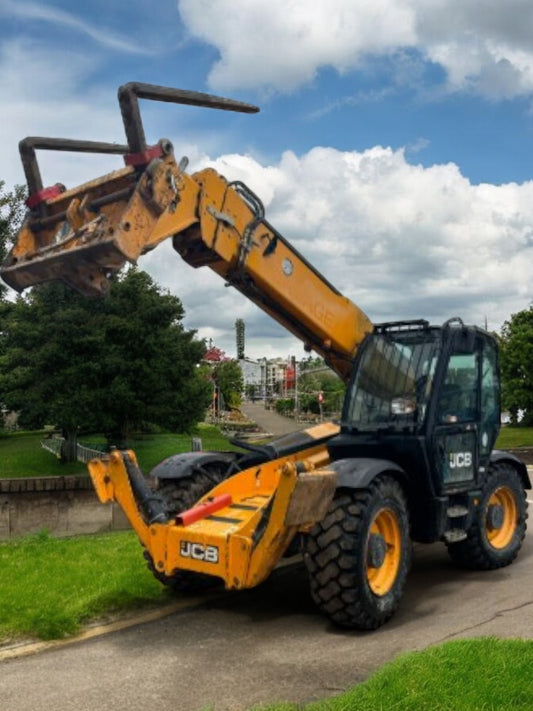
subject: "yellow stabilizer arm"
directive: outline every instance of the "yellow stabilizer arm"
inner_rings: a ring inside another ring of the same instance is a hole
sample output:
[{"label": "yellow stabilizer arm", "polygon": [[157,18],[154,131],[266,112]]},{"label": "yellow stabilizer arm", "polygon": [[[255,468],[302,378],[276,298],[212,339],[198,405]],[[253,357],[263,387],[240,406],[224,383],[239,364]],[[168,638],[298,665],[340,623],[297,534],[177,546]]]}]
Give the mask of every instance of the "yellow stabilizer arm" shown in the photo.
[{"label": "yellow stabilizer arm", "polygon": [[179,570],[189,570],[221,578],[228,589],[250,588],[258,584],[268,576],[298,531],[305,530],[315,522],[323,519],[334,494],[337,478],[335,473],[327,469],[328,456],[325,444],[320,444],[298,453],[298,461],[295,456],[271,461],[236,474],[221,483],[197,503],[225,499],[228,503],[213,514],[207,505],[208,514],[185,526],[178,518],[164,520],[152,506],[153,501],[142,501],[136,488],[138,484],[132,477],[132,469],[139,473],[133,452],[113,452],[107,458],[91,460],[88,469],[101,502],[118,501],[142,543],[147,548],[158,572],[171,576]]}]

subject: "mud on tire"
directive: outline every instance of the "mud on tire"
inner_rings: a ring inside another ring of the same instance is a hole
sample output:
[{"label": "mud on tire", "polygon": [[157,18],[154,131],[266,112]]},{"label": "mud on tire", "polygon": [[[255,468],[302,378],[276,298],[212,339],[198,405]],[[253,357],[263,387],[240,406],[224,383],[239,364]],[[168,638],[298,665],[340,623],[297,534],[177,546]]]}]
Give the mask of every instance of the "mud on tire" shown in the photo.
[{"label": "mud on tire", "polygon": [[383,624],[394,614],[401,600],[411,560],[411,546],[406,499],[400,484],[390,477],[384,476],[375,480],[367,490],[339,490],[324,521],[315,525],[304,541],[304,560],[308,571],[312,598],[322,612],[340,626],[367,630],[376,628]]},{"label": "mud on tire", "polygon": [[517,556],[525,536],[528,516],[526,495],[519,475],[512,465],[502,462],[489,466],[487,478],[484,484],[481,499],[474,515],[474,519],[465,540],[447,545],[449,555],[455,563],[465,568],[480,570],[495,569],[509,565]]}]

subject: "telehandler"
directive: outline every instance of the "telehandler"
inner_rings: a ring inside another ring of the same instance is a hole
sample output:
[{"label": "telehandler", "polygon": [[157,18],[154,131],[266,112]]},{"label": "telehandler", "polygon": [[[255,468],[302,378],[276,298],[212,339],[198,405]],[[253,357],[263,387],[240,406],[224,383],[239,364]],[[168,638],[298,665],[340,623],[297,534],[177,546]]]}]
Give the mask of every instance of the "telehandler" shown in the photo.
[{"label": "telehandler", "polygon": [[[493,336],[454,317],[439,327],[422,320],[372,324],[362,310],[340,293],[266,221],[261,200],[242,182],[230,182],[210,168],[189,175],[186,160],[176,161],[170,140],[147,146],[139,108],[139,98],[251,113],[259,110],[254,106],[205,94],[130,82],[119,89],[118,96],[128,144],[28,137],[19,144],[29,192],[27,217],[0,273],[5,282],[17,290],[58,278],[87,295],[105,295],[112,274],[171,236],[174,248],[193,268],[208,266],[322,356],[347,385],[340,424],[324,423],[260,445],[241,443],[241,452],[192,452],[169,457],[144,478],[132,451],[115,451],[89,463],[89,470],[101,502],[118,501],[141,541],[150,568],[160,581],[184,591],[221,579],[228,589],[249,588],[263,582],[283,556],[302,550],[314,602],[333,622],[348,628],[374,629],[386,622],[399,606],[410,565],[412,542],[444,542],[452,559],[462,567],[486,570],[507,566],[515,559],[526,533],[527,503],[525,492],[531,485],[525,465],[512,454],[493,450],[500,426],[498,353]],[[43,189],[35,149],[124,154],[125,167],[71,190],[59,184]]]}]

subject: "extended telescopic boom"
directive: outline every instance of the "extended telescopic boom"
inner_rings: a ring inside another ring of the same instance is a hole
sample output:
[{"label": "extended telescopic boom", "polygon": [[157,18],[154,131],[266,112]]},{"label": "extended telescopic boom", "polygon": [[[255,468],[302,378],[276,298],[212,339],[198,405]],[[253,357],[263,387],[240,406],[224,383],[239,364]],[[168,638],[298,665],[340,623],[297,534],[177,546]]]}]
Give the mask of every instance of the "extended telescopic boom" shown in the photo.
[{"label": "extended telescopic boom", "polygon": [[[302,340],[307,347],[319,353],[344,380],[348,378],[357,346],[373,326],[364,313],[337,290],[281,235],[265,219],[263,205],[247,186],[240,182],[231,183],[210,168],[190,175],[185,171],[187,160],[175,161],[172,143],[164,138],[155,146],[147,147],[137,99],[142,98],[251,113],[258,111],[255,106],[205,94],[143,84],[130,83],[120,88],[118,94],[128,145],[44,138],[27,138],[21,142],[20,149],[29,191],[29,212],[15,244],[1,270],[2,278],[17,291],[48,280],[60,279],[84,294],[103,294],[108,288],[108,278],[127,262],[135,263],[139,257],[172,236],[175,250],[193,267],[208,266]],[[35,149],[112,153],[123,154],[126,167],[70,190],[59,184],[43,189]]]}]

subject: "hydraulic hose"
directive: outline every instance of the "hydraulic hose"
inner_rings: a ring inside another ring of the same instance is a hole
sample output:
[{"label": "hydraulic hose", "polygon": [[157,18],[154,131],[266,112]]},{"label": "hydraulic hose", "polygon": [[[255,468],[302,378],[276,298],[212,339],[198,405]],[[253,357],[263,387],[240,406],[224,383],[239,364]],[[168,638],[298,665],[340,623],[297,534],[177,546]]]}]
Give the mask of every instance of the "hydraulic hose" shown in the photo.
[{"label": "hydraulic hose", "polygon": [[166,504],[161,496],[151,490],[141,470],[137,465],[133,463],[128,453],[122,452],[123,459],[135,499],[139,507],[141,513],[149,525],[156,523],[166,523],[169,519]]}]

